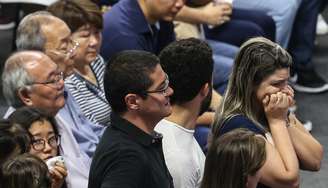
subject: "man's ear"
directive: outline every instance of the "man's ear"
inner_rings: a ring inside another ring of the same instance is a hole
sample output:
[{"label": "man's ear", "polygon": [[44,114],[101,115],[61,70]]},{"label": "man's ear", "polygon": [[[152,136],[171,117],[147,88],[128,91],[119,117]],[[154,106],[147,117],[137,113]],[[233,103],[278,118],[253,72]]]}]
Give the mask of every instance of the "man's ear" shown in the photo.
[{"label": "man's ear", "polygon": [[211,91],[210,91],[210,87],[209,83],[205,83],[201,88],[200,93],[201,96],[206,97],[208,94],[208,92],[213,92]]},{"label": "man's ear", "polygon": [[30,89],[29,89],[25,87],[21,88],[18,91],[18,96],[21,101],[27,106],[32,106],[33,104],[33,103],[30,96],[31,94],[31,93]]},{"label": "man's ear", "polygon": [[125,102],[128,110],[138,110],[140,107],[139,103],[140,101],[140,97],[138,95],[134,94],[127,94],[124,99],[125,99]]}]

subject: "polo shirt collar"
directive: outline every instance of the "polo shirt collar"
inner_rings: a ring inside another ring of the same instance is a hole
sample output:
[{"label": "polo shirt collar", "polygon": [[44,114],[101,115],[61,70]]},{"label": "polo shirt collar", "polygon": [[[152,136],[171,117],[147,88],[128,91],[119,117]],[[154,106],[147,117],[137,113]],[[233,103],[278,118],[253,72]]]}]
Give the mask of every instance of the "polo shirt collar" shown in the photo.
[{"label": "polo shirt collar", "polygon": [[127,7],[126,9],[126,13],[130,19],[133,19],[133,22],[131,22],[132,26],[133,26],[134,30],[140,33],[150,33],[149,24],[146,19],[137,0],[125,0],[125,3],[124,1],[123,6]]},{"label": "polo shirt collar", "polygon": [[114,128],[118,129],[126,134],[131,138],[140,144],[147,146],[149,146],[153,144],[156,144],[161,143],[163,137],[162,134],[158,133],[154,131],[152,135],[150,135],[140,129],[130,122],[120,117],[119,115],[112,113],[111,118],[111,126],[116,127]]}]

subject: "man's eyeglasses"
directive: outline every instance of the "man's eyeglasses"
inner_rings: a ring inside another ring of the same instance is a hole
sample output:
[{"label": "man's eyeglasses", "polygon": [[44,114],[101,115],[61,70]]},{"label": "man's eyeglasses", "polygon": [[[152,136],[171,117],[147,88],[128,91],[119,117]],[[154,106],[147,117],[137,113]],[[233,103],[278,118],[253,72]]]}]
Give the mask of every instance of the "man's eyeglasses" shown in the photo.
[{"label": "man's eyeglasses", "polygon": [[76,50],[79,46],[80,44],[78,42],[71,40],[70,41],[70,46],[72,46],[72,47],[65,50],[50,50],[49,52],[53,53],[57,55],[64,55],[65,57],[65,59],[71,58],[70,57]]},{"label": "man's eyeglasses", "polygon": [[80,44],[78,42],[71,40],[72,48],[70,48],[70,49],[66,51],[66,55],[71,54],[78,48]]},{"label": "man's eyeglasses", "polygon": [[167,74],[165,74],[166,79],[165,80],[163,87],[160,88],[155,90],[149,91],[145,91],[146,94],[153,93],[159,93],[165,95],[166,95],[169,87],[169,78]]},{"label": "man's eyeglasses", "polygon": [[33,149],[37,151],[41,151],[44,150],[45,146],[46,143],[53,148],[57,148],[60,144],[60,135],[56,136],[53,136],[48,139],[49,140],[41,139],[33,139],[32,141],[32,145]]},{"label": "man's eyeglasses", "polygon": [[64,75],[63,72],[59,72],[59,74],[56,74],[53,79],[48,81],[42,82],[34,82],[28,85],[42,84],[40,85],[49,85],[49,86],[57,88],[59,85],[60,87],[60,81],[64,79]]}]

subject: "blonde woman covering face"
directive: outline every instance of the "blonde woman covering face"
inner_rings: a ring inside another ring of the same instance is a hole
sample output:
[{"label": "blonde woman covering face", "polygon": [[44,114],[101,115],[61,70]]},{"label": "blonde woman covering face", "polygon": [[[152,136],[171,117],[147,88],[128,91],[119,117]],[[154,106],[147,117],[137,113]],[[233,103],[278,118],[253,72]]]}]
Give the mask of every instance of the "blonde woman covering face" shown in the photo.
[{"label": "blonde woman covering face", "polygon": [[288,84],[289,74],[289,70],[292,64],[292,60],[289,54],[278,45],[264,38],[253,38],[243,44],[236,58],[232,74],[230,78],[227,90],[222,103],[217,112],[213,130],[214,139],[236,128],[245,128],[265,137],[266,141],[267,158],[262,170],[259,187],[299,187],[299,169],[315,171],[320,169],[321,162],[323,155],[323,149],[319,142],[306,131],[302,125],[294,115],[288,113],[288,108],[294,104],[294,93],[292,89]]}]

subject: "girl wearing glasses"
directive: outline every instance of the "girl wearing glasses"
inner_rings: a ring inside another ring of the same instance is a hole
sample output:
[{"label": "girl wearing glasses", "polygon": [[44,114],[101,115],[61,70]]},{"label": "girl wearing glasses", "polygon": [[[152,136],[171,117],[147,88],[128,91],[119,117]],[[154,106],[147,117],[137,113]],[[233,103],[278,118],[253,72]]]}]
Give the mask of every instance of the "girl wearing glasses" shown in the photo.
[{"label": "girl wearing glasses", "polygon": [[[58,131],[56,127],[56,123],[53,117],[50,117],[44,114],[40,111],[34,108],[30,107],[23,107],[16,110],[9,118],[12,123],[16,123],[20,125],[27,130],[31,137],[31,147],[29,153],[38,157],[45,162],[49,159],[59,155],[59,151],[60,137]],[[52,181],[52,188],[61,188],[66,187],[65,180],[66,175],[67,177],[67,171],[65,165],[61,163],[56,163],[54,167],[49,170]]]}]

